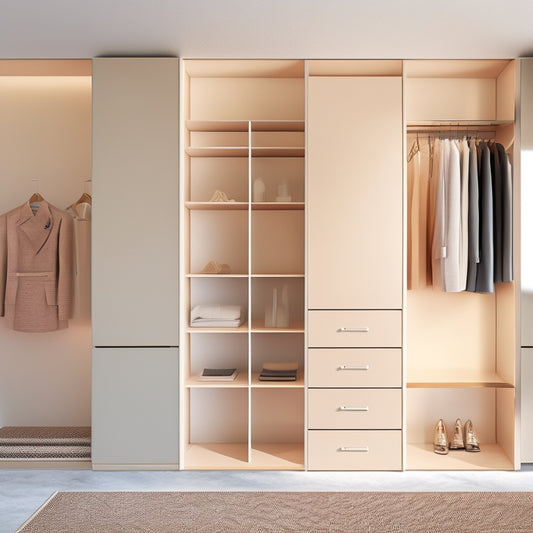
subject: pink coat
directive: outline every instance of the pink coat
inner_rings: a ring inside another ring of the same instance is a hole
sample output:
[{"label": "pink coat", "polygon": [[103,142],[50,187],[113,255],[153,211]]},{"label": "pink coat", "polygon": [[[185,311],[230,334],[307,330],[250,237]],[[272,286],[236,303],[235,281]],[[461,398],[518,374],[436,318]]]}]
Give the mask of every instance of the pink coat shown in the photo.
[{"label": "pink coat", "polygon": [[0,216],[0,316],[6,316],[9,327],[15,330],[27,332],[47,332],[67,327],[67,321],[72,315],[73,285],[73,223],[70,216],[42,200],[35,216],[28,202]]}]

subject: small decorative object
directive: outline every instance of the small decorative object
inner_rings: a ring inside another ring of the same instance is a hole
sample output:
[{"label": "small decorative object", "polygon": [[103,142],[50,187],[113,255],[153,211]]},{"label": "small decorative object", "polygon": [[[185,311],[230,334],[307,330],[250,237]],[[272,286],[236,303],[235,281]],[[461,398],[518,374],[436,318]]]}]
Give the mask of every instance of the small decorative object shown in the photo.
[{"label": "small decorative object", "polygon": [[285,181],[278,185],[277,190],[276,202],[291,202],[292,198],[289,192],[287,183]]},{"label": "small decorative object", "polygon": [[220,263],[214,260],[210,260],[204,267],[200,273],[205,274],[231,274],[231,267],[227,264]]},{"label": "small decorative object", "polygon": [[217,190],[216,189],[209,201],[212,202],[232,202],[236,201],[234,199],[230,199],[227,194],[223,191]]},{"label": "small decorative object", "polygon": [[264,202],[265,200],[265,184],[261,177],[259,177],[254,180],[253,187],[253,202]]},{"label": "small decorative object", "polygon": [[274,288],[272,294],[272,302],[267,305],[265,311],[265,328],[289,328],[289,306],[288,289],[287,285],[283,285],[281,292],[281,297],[279,294],[278,288]]}]

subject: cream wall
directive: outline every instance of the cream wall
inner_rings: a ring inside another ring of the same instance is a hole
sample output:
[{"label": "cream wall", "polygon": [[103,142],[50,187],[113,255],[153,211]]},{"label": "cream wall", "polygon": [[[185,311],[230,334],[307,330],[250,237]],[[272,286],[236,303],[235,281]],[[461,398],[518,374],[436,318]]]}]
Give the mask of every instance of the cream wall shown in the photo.
[{"label": "cream wall", "polygon": [[[91,78],[87,76],[0,76],[0,214],[23,204],[37,188],[46,200],[63,210],[78,199],[85,187],[84,180],[91,176]],[[91,329],[89,320],[71,320],[69,329],[47,333],[24,333],[8,330],[4,319],[0,317],[0,425],[90,425],[91,347]]]}]

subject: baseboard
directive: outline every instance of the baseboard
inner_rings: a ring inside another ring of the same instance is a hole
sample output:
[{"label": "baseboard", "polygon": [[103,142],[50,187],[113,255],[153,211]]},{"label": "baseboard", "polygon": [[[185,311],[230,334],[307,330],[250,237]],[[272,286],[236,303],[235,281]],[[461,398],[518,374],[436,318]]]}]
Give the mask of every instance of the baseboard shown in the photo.
[{"label": "baseboard", "polygon": [[117,464],[111,463],[93,463],[91,468],[95,471],[175,471],[179,470],[179,465],[174,463],[166,464],[150,464],[128,463],[121,463]]},{"label": "baseboard", "polygon": [[53,460],[39,459],[2,459],[0,462],[0,470],[5,469],[28,469],[75,470],[91,470],[92,465],[90,460],[69,460],[57,459]]}]

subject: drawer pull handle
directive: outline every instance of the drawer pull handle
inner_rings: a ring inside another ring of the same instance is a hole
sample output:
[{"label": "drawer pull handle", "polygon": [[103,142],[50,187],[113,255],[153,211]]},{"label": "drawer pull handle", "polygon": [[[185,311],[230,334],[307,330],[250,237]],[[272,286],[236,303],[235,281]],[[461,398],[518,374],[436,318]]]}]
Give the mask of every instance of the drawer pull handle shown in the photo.
[{"label": "drawer pull handle", "polygon": [[338,451],[343,452],[369,452],[369,448],[368,446],[362,447],[345,447],[343,446],[339,448]]},{"label": "drawer pull handle", "polygon": [[368,327],[350,328],[348,327],[341,327],[336,331],[339,332],[349,332],[364,333],[368,333],[371,329]]},{"label": "drawer pull handle", "polygon": [[360,366],[342,365],[337,369],[340,370],[359,370],[364,371],[369,370],[370,366],[368,365]]},{"label": "drawer pull handle", "polygon": [[338,411],[353,411],[364,412],[369,411],[369,407],[368,406],[362,407],[355,407],[339,406]]}]

